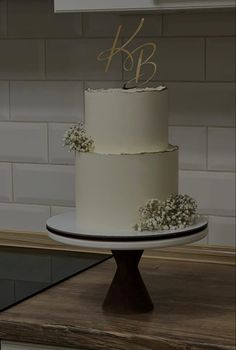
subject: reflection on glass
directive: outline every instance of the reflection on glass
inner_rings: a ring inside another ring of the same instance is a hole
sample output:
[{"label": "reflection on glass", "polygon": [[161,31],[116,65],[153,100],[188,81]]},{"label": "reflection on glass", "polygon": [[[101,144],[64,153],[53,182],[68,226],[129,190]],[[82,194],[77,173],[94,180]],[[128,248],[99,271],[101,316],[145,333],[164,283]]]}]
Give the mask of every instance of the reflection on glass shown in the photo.
[{"label": "reflection on glass", "polygon": [[54,285],[107,259],[110,255],[101,254],[73,252],[19,248],[10,248],[0,247],[0,312],[11,306]]}]

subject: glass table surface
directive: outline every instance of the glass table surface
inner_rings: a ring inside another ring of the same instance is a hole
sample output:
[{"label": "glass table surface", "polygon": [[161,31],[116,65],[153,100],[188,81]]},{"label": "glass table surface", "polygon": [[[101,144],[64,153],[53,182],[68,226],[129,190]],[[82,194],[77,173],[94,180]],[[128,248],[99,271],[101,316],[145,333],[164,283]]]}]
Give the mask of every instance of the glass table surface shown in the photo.
[{"label": "glass table surface", "polygon": [[26,248],[0,247],[0,312],[36,294],[94,266],[104,261],[110,257],[110,255],[104,254],[76,252],[36,249]]}]

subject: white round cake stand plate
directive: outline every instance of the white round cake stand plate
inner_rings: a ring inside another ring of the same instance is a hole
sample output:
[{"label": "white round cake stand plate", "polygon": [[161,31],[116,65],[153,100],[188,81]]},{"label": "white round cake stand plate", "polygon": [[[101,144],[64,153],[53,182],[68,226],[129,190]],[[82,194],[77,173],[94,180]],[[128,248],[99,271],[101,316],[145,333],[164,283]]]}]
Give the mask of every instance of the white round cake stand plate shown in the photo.
[{"label": "white round cake stand plate", "polygon": [[69,212],[54,216],[49,219],[48,220],[46,225],[49,232],[49,237],[55,240],[65,244],[73,245],[90,248],[101,248],[115,250],[135,250],[151,248],[160,248],[186,244],[194,242],[204,238],[207,234],[207,220],[204,216],[200,216],[197,220],[195,224],[187,228],[175,230],[151,231],[143,231],[141,232],[132,230],[120,233],[115,232],[111,232],[108,234],[101,232],[85,232],[80,227],[76,219],[76,215],[75,211]]},{"label": "white round cake stand plate", "polygon": [[85,232],[80,226],[76,219],[76,214],[74,210],[70,212],[65,213],[52,217],[48,220],[46,225],[49,232],[49,237],[59,242],[66,244],[90,248],[102,248],[111,249],[117,265],[117,270],[109,289],[103,304],[103,309],[107,312],[126,314],[142,313],[151,311],[153,308],[153,304],[138,269],[138,265],[144,249],[151,248],[161,248],[186,244],[194,242],[204,238],[207,234],[208,221],[205,217],[201,216],[197,219],[195,224],[183,229],[149,232],[140,232],[132,230],[120,233],[112,232],[108,234],[100,232]]}]

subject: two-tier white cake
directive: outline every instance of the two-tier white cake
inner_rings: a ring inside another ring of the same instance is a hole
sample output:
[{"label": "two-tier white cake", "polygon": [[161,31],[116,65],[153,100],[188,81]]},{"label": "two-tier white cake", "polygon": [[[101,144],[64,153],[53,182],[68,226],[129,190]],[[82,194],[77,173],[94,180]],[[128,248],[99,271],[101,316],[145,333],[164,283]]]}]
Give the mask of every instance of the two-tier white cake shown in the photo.
[{"label": "two-tier white cake", "polygon": [[138,220],[138,208],[146,203],[149,199],[156,198],[164,200],[171,194],[178,194],[178,148],[168,144],[168,90],[162,86],[156,88],[134,89],[127,89],[89,90],[85,91],[85,128],[87,133],[94,141],[94,150],[90,152],[76,152],[76,208],[78,226],[85,232],[121,233],[127,231],[134,230],[134,226]]}]

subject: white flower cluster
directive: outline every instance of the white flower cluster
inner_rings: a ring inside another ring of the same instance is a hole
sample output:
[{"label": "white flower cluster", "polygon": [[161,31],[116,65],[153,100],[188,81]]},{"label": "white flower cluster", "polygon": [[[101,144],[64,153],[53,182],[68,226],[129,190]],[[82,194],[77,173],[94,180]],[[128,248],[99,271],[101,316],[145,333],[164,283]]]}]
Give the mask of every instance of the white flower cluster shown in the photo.
[{"label": "white flower cluster", "polygon": [[80,121],[79,123],[69,128],[65,133],[63,138],[63,142],[64,146],[69,146],[69,151],[88,152],[89,152],[93,151],[94,147],[94,142],[91,138],[91,137],[87,136],[86,132],[84,128],[84,124]]},{"label": "white flower cluster", "polygon": [[178,194],[176,195],[170,195],[165,201],[161,201],[157,199],[152,199],[147,202],[144,206],[139,208],[139,223],[135,225],[135,229],[139,231],[152,231],[176,229],[180,228],[184,228],[194,223],[197,217],[196,213],[197,205],[195,200],[189,196],[185,195]]}]

